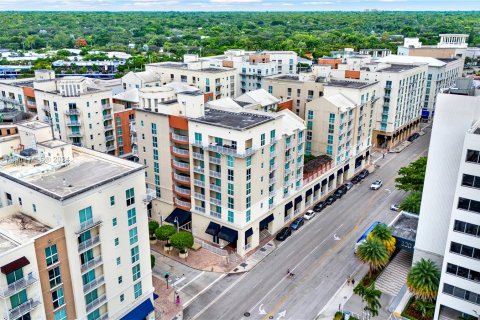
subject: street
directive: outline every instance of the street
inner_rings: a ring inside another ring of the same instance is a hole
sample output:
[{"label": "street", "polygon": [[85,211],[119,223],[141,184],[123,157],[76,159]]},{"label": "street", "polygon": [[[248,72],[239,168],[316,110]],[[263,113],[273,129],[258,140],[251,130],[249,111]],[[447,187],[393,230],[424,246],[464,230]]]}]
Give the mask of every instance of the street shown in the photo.
[{"label": "street", "polygon": [[[376,220],[389,224],[398,213],[390,210],[390,205],[399,202],[406,194],[402,191],[396,190],[394,180],[399,168],[406,165],[420,156],[427,154],[430,132],[429,128],[426,133],[400,153],[392,153],[377,162],[380,167],[362,182],[354,186],[346,195],[323,211],[297,231],[251,271],[240,275],[229,275],[218,281],[185,308],[184,319],[275,319],[310,320],[315,318],[350,274],[354,276],[362,264],[353,255],[354,244],[359,236]],[[377,179],[383,180],[383,186],[377,191],[370,190],[370,184]],[[286,278],[287,268],[295,274],[295,279]]]}]

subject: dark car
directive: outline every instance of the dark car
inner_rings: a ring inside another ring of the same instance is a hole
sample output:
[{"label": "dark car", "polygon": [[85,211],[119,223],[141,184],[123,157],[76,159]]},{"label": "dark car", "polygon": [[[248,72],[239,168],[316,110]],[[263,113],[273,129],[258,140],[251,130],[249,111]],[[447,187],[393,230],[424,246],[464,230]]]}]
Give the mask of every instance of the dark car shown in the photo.
[{"label": "dark car", "polygon": [[369,174],[369,171],[366,169],[365,169],[361,171],[358,176],[362,179],[366,178]]},{"label": "dark car", "polygon": [[335,194],[342,194],[342,195],[347,193],[348,189],[346,184],[343,185],[336,189]]},{"label": "dark car", "polygon": [[337,198],[333,196],[329,196],[325,201],[326,206],[327,205],[330,205],[334,203],[335,202]]},{"label": "dark car", "polygon": [[299,217],[297,218],[290,224],[290,228],[294,230],[298,230],[302,225],[303,227],[304,222],[304,218],[303,217]]},{"label": "dark car", "polygon": [[355,184],[359,183],[362,179],[357,175],[358,176],[353,177],[351,181],[354,185]]},{"label": "dark car", "polygon": [[289,227],[284,227],[278,232],[276,236],[276,240],[281,241],[283,241],[291,235],[292,229]]},{"label": "dark car", "polygon": [[322,201],[318,203],[313,207],[313,211],[317,212],[317,213],[322,211],[326,206],[325,202],[323,201]]},{"label": "dark car", "polygon": [[413,134],[409,137],[408,138],[407,140],[410,142],[412,142],[421,136],[420,135],[419,133],[415,133]]}]

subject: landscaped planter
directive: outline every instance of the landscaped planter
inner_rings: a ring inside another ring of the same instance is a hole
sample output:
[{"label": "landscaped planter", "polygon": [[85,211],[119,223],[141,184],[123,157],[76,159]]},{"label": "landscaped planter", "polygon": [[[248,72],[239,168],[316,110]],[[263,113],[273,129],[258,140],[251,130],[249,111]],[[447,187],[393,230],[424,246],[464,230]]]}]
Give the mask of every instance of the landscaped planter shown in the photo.
[{"label": "landscaped planter", "polygon": [[170,244],[166,245],[168,244],[164,245],[164,251],[168,253],[172,250],[172,246]]},{"label": "landscaped planter", "polygon": [[154,237],[150,237],[150,244],[156,244],[157,243],[157,239]]},{"label": "landscaped planter", "polygon": [[183,252],[183,254],[180,250],[179,255],[179,257],[183,259],[186,259],[188,256],[188,251]]}]

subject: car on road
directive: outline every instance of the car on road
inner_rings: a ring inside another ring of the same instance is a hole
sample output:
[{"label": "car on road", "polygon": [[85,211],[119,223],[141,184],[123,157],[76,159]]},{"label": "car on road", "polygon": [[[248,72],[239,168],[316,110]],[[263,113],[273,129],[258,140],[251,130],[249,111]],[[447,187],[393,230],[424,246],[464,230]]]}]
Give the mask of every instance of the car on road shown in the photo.
[{"label": "car on road", "polygon": [[308,210],[304,215],[304,217],[302,217],[306,220],[309,220],[314,218],[316,214],[317,213],[313,210]]},{"label": "car on road", "polygon": [[393,204],[390,206],[390,210],[395,211],[399,211],[399,205],[397,204]]},{"label": "car on road", "polygon": [[342,196],[347,193],[348,190],[346,185],[345,184],[341,186],[335,190],[335,194],[338,195]]},{"label": "car on road", "polygon": [[304,222],[304,218],[303,217],[299,217],[295,219],[290,225],[291,229],[294,230],[298,230],[302,225],[303,227]]},{"label": "car on road", "polygon": [[373,182],[370,187],[371,190],[377,190],[381,187],[383,183],[382,180],[377,180]]},{"label": "car on road", "polygon": [[293,230],[289,227],[284,227],[278,232],[276,236],[276,240],[280,241],[284,241],[285,240],[291,235],[292,231]]},{"label": "car on road", "polygon": [[317,213],[322,211],[326,206],[325,202],[323,201],[318,202],[313,208],[313,211],[317,212]]},{"label": "car on road", "polygon": [[332,204],[336,201],[336,197],[332,196],[330,196],[325,200],[325,204],[327,205],[331,205]]},{"label": "car on road", "polygon": [[358,176],[362,179],[366,178],[370,173],[367,169],[365,169],[361,171]]},{"label": "car on road", "polygon": [[346,190],[348,191],[352,188],[354,184],[352,182],[348,182],[344,185],[346,186]]},{"label": "car on road", "polygon": [[414,133],[410,136],[409,136],[407,140],[410,142],[412,142],[421,136],[420,135],[419,133]]},{"label": "car on road", "polygon": [[351,183],[356,184],[360,182],[362,180],[360,176],[358,175],[356,176],[351,179]]}]

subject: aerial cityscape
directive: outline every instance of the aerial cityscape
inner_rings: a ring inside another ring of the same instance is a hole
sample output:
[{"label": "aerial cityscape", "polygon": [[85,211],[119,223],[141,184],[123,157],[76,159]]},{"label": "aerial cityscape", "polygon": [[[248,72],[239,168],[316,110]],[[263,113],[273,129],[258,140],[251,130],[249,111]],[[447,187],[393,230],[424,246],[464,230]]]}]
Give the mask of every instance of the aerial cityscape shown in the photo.
[{"label": "aerial cityscape", "polygon": [[314,1],[286,0],[61,0],[0,0],[0,300],[0,315],[6,320],[268,320],[480,320],[480,190],[480,118],[480,1],[348,0]]}]

